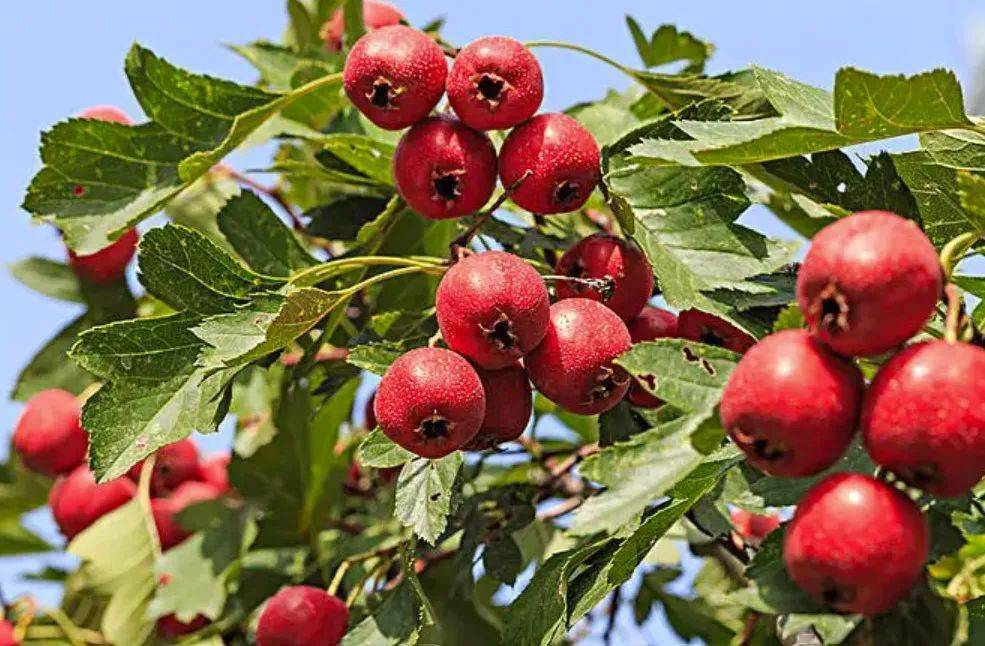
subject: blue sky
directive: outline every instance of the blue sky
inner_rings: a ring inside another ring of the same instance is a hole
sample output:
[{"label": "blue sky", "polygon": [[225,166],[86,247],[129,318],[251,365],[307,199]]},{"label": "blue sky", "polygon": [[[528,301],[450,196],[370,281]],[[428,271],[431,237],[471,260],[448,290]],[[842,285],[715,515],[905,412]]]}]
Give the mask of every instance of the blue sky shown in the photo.
[{"label": "blue sky", "polygon": [[[442,14],[448,18],[445,36],[459,45],[483,34],[504,33],[522,40],[567,40],[594,48],[626,63],[638,63],[624,23],[624,14],[633,14],[647,30],[669,21],[715,43],[718,48],[710,70],[721,71],[754,63],[778,70],[803,81],[829,88],[836,70],[846,64],[882,73],[911,73],[937,67],[955,69],[967,89],[974,85],[975,44],[985,45],[985,7],[973,0],[893,1],[827,0],[823,2],[795,2],[776,0],[663,2],[636,0],[496,0],[492,2],[433,0],[407,0],[401,4],[413,23],[420,24]],[[59,242],[50,228],[34,227],[19,207],[25,187],[38,167],[38,132],[59,120],[93,104],[116,104],[135,116],[140,115],[123,74],[123,58],[130,44],[137,41],[182,67],[248,83],[255,77],[249,65],[221,45],[262,38],[276,39],[285,26],[284,3],[275,1],[173,0],[166,2],[38,0],[5,3],[0,57],[7,98],[0,103],[5,150],[0,160],[0,202],[6,211],[0,223],[0,262],[6,264],[29,255],[64,256]],[[76,313],[73,306],[50,301],[22,287],[3,272],[0,276],[0,356],[0,387],[8,389],[35,349]],[[573,53],[540,49],[547,86],[545,108],[557,109],[602,95],[606,86],[625,87],[625,80],[601,64]],[[25,589],[11,581],[24,562],[0,559],[0,582],[9,596]],[[0,455],[20,407],[0,400]],[[261,164],[264,158],[255,153],[232,159],[241,169]],[[661,627],[655,624],[648,638],[669,644]],[[229,440],[224,435],[207,443],[214,448]],[[765,223],[765,218],[752,213],[750,220]]]}]

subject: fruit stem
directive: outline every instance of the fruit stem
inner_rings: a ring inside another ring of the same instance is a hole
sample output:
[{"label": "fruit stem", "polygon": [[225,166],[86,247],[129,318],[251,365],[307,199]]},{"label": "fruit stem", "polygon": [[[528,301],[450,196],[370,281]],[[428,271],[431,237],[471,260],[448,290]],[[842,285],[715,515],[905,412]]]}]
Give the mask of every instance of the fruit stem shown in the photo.
[{"label": "fruit stem", "polygon": [[495,200],[490,207],[479,214],[475,222],[461,235],[452,241],[449,246],[450,255],[452,264],[460,258],[460,250],[466,248],[476,234],[486,222],[493,214],[497,210],[508,200],[510,196],[520,185],[524,181],[532,174],[532,170],[528,169],[523,175],[504,190]]},{"label": "fruit stem", "polygon": [[944,273],[945,281],[950,281],[955,268],[968,250],[982,238],[978,232],[966,232],[950,240],[943,248],[940,253],[940,260]]},{"label": "fruit stem", "polygon": [[952,344],[957,343],[962,307],[960,293],[956,285],[952,283],[948,283],[945,288],[945,295],[947,303],[947,310],[945,322],[945,342]]},{"label": "fruit stem", "polygon": [[635,71],[604,55],[589,48],[574,44],[560,41],[532,41],[524,44],[527,48],[541,47],[545,47],[565,49],[582,53],[605,63],[638,81]]},{"label": "fruit stem", "polygon": [[290,280],[291,284],[302,287],[315,285],[329,278],[352,269],[358,269],[370,266],[398,266],[416,268],[421,270],[440,269],[444,261],[442,259],[424,256],[395,257],[391,256],[359,256],[350,258],[342,258],[311,267],[296,274]]}]

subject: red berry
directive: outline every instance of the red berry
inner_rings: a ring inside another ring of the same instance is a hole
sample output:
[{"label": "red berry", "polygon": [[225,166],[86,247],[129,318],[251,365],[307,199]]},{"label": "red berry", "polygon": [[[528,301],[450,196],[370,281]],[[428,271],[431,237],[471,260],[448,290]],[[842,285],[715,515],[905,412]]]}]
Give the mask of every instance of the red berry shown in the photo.
[{"label": "red berry", "polygon": [[[377,0],[363,0],[363,19],[366,29],[370,31],[387,26],[400,24],[405,19],[400,10],[390,3]],[[342,38],[345,26],[343,9],[339,8],[335,11],[330,19],[323,25],[320,34],[327,50],[338,52],[342,47]]]},{"label": "red berry", "polygon": [[[633,344],[657,339],[677,336],[677,316],[670,311],[650,306],[645,306],[638,316],[627,323]],[[633,380],[627,394],[627,400],[634,406],[645,408],[656,408],[662,404],[661,400],[649,393],[637,380]]]},{"label": "red berry", "polygon": [[383,432],[396,443],[422,457],[439,458],[461,448],[475,436],[481,426],[485,414],[486,400],[481,381],[473,368],[465,359],[451,351],[438,348],[418,348],[405,353],[390,366],[380,383],[375,402],[375,413]]},{"label": "red berry", "polygon": [[119,238],[108,246],[92,254],[80,256],[68,249],[69,262],[76,274],[83,279],[95,284],[109,284],[121,279],[125,274],[127,265],[134,256],[139,239],[136,229],[130,229]]},{"label": "red berry", "polygon": [[477,372],[482,382],[486,397],[486,414],[480,431],[464,448],[468,450],[484,450],[505,442],[516,440],[523,432],[531,418],[532,410],[532,394],[526,371],[518,363],[500,370],[485,370],[477,367]]},{"label": "red berry", "polygon": [[20,642],[16,639],[14,631],[14,626],[6,620],[0,619],[0,646],[19,646]]},{"label": "red berry", "polygon": [[577,414],[592,415],[611,409],[622,399],[628,390],[630,378],[622,368],[613,364],[613,360],[631,347],[631,338],[624,322],[611,310],[595,301],[581,298],[574,298],[556,302],[550,309],[550,324],[543,342],[525,358],[524,362],[532,382],[543,395],[563,408]]},{"label": "red berry", "polygon": [[890,610],[921,578],[929,546],[929,528],[917,506],[900,491],[876,479],[857,473],[839,473],[830,476],[810,490],[800,502],[785,537],[784,558],[790,577],[814,598],[831,606],[839,612],[877,614]]},{"label": "red berry", "polygon": [[282,589],[268,600],[259,617],[256,634],[257,646],[336,646],[346,633],[349,617],[348,608],[341,600],[321,589],[310,586],[290,586]]},{"label": "red berry", "polygon": [[195,617],[193,620],[187,623],[179,621],[174,614],[159,618],[156,625],[157,634],[166,639],[173,639],[199,631],[209,623],[205,617],[200,615]]},{"label": "red berry", "polygon": [[75,396],[66,391],[57,389],[39,391],[28,400],[17,422],[12,439],[13,447],[27,468],[48,475],[55,475],[69,472],[84,462],[88,446],[88,438],[80,423],[81,406]]},{"label": "red berry", "polygon": [[[166,446],[157,450],[153,473],[151,477],[150,489],[153,496],[164,496],[186,481],[193,480],[199,476],[199,452],[193,441],[187,438]],[[133,466],[127,474],[135,482],[139,482],[144,460]]]},{"label": "red berry", "polygon": [[513,364],[517,359],[533,350],[543,339],[548,326],[550,303],[546,286],[537,272],[519,257],[505,252],[491,251],[467,257],[453,265],[442,278],[436,294],[436,315],[443,339],[452,350],[462,354],[485,369],[499,369]]},{"label": "red berry", "polygon": [[780,527],[780,517],[774,513],[764,515],[756,514],[740,508],[736,508],[730,511],[730,517],[736,530],[744,540],[754,545],[761,543],[766,537]]},{"label": "red berry", "polygon": [[484,206],[492,194],[496,184],[496,152],[490,140],[485,134],[472,129],[449,115],[439,115],[417,123],[404,134],[397,147],[392,160],[393,174],[399,194],[416,212],[430,219],[448,219],[476,212]]},{"label": "red berry", "polygon": [[424,33],[403,25],[392,25],[365,34],[352,48],[346,60],[343,77],[345,91],[352,103],[374,124],[388,130],[399,130],[424,119],[437,104],[444,91],[447,68],[444,54],[439,45]]},{"label": "red berry", "polygon": [[210,484],[196,481],[189,481],[181,484],[167,498],[156,498],[151,500],[151,509],[157,530],[162,550],[167,550],[179,544],[189,537],[191,533],[181,526],[176,516],[188,506],[219,498],[222,494],[221,490]]},{"label": "red berry", "polygon": [[536,116],[513,129],[501,147],[499,164],[500,178],[504,187],[515,187],[510,196],[513,202],[522,208],[537,214],[550,214],[577,210],[588,200],[600,177],[600,154],[598,145],[589,131],[573,118],[561,113],[551,113]]},{"label": "red berry", "polygon": [[798,303],[811,330],[838,353],[854,356],[872,356],[895,348],[917,333],[930,317],[942,291],[942,272],[936,251],[917,223],[887,212],[872,211],[857,213],[827,226],[815,236],[798,275],[797,288]]},{"label": "red berry", "polygon": [[601,302],[618,314],[625,321],[629,321],[640,313],[650,297],[654,286],[652,267],[639,247],[632,241],[606,233],[597,233],[583,239],[566,251],[557,264],[556,273],[566,277],[603,280],[609,283],[607,290],[600,290],[572,281],[560,281],[555,285],[558,299],[581,297]]},{"label": "red berry", "polygon": [[448,99],[457,116],[469,126],[480,130],[507,129],[525,121],[534,115],[540,106],[544,92],[542,71],[536,58],[529,49],[514,39],[500,36],[478,38],[456,54],[447,82]]},{"label": "red berry", "polygon": [[730,323],[714,315],[694,309],[689,309],[680,313],[678,317],[678,336],[693,341],[724,348],[739,353],[744,353],[756,343],[756,339]]},{"label": "red berry", "polygon": [[199,465],[198,479],[215,487],[219,490],[224,493],[230,490],[228,469],[231,461],[231,455],[227,453],[217,455],[202,461]]},{"label": "red berry", "polygon": [[830,466],[843,454],[855,432],[864,389],[864,378],[854,363],[831,352],[804,329],[782,331],[767,337],[750,349],[733,371],[723,392],[720,408],[721,422],[752,465],[772,475],[791,477],[812,475]]},{"label": "red berry", "polygon": [[136,493],[136,486],[127,478],[119,478],[103,484],[97,484],[93,475],[86,465],[80,465],[67,475],[61,477],[56,481],[49,494],[48,503],[55,521],[63,535],[70,540],[97,521],[98,519],[130,501]]},{"label": "red berry", "polygon": [[376,395],[375,391],[366,402],[364,410],[364,428],[371,431],[377,427],[377,421],[374,409]]},{"label": "red berry", "polygon": [[93,106],[82,111],[79,116],[82,118],[93,119],[103,121],[114,122],[130,126],[133,122],[127,114],[115,106],[105,105]]},{"label": "red berry", "polygon": [[985,350],[971,345],[934,341],[907,347],[882,367],[871,384],[864,399],[861,427],[867,451],[874,461],[888,469],[910,484],[940,496],[957,496],[967,491],[985,477]]}]

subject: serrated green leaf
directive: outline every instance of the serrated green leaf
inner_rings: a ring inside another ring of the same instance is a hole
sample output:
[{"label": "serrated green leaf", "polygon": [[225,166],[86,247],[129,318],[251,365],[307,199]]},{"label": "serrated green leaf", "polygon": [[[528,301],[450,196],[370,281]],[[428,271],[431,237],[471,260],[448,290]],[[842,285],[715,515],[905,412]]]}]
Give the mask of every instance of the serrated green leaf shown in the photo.
[{"label": "serrated green leaf", "polygon": [[434,460],[419,458],[405,464],[398,478],[395,510],[394,514],[404,525],[412,529],[416,535],[433,545],[445,528],[450,510],[453,485],[463,461],[463,454],[457,451],[442,458]]},{"label": "serrated green leaf", "polygon": [[486,546],[483,555],[483,563],[487,574],[497,581],[512,586],[523,568],[523,556],[518,545],[512,537],[508,535],[500,539],[493,541]]},{"label": "serrated green leaf", "polygon": [[174,223],[199,231],[228,251],[230,246],[218,227],[216,216],[230,199],[240,194],[241,190],[238,182],[221,169],[216,169],[203,175],[170,201],[165,208],[165,215]]},{"label": "serrated green leaf", "polygon": [[342,640],[341,646],[412,646],[416,643],[419,625],[419,603],[410,583],[406,581],[395,588],[373,613],[348,631]]},{"label": "serrated green leaf", "polygon": [[25,401],[38,392],[50,388],[60,388],[78,395],[93,381],[93,376],[73,362],[65,359],[80,334],[91,327],[92,321],[87,314],[75,319],[62,329],[37,352],[19,374],[11,396],[14,400]]},{"label": "serrated green leaf", "polygon": [[400,466],[414,459],[415,455],[392,441],[378,428],[372,431],[360,444],[358,452],[358,459],[361,465],[374,468],[391,468]]},{"label": "serrated green leaf", "polygon": [[364,135],[348,134],[330,134],[321,139],[322,151],[319,155],[319,161],[330,167],[326,162],[329,156],[379,184],[392,187],[394,183],[391,168],[391,160],[395,149],[393,145]]},{"label": "serrated green leaf", "polygon": [[84,302],[83,294],[80,292],[78,279],[72,268],[66,264],[39,257],[32,257],[27,259],[10,264],[9,268],[13,276],[20,282],[31,289],[49,297],[70,302]]},{"label": "serrated green leaf", "polygon": [[959,194],[958,173],[955,169],[939,163],[936,158],[923,151],[917,151],[891,155],[894,166],[916,200],[924,230],[936,247],[941,248],[952,239],[963,233],[977,229],[979,218],[967,212],[962,206]]},{"label": "serrated green leaf", "polygon": [[646,67],[653,67],[682,60],[688,62],[687,71],[700,71],[714,51],[714,46],[693,36],[690,32],[680,31],[672,24],[661,25],[648,39],[635,19],[626,15],[626,21],[641,59]]},{"label": "serrated green leaf", "polygon": [[259,41],[246,45],[234,45],[229,47],[247,60],[260,72],[262,81],[275,89],[283,90],[292,89],[292,77],[297,69],[312,62],[337,65],[340,57],[320,48],[307,51],[302,54],[288,47],[273,43],[263,41]]},{"label": "serrated green leaf", "polygon": [[314,265],[318,262],[304,250],[294,234],[254,192],[246,191],[228,201],[217,217],[219,229],[238,254],[255,271],[268,276],[289,277],[294,272]]},{"label": "serrated green leaf", "polygon": [[331,240],[354,240],[361,227],[374,220],[386,207],[388,200],[376,197],[351,196],[319,206],[305,213],[309,223],[306,229],[312,235]]},{"label": "serrated green leaf", "polygon": [[957,175],[957,181],[962,208],[966,214],[972,232],[976,232],[985,237],[985,177],[965,171],[959,171]]},{"label": "serrated green leaf", "polygon": [[361,344],[351,348],[346,360],[350,364],[378,375],[382,376],[393,362],[412,347],[405,342],[399,341],[383,341],[379,342]]},{"label": "serrated green leaf", "polygon": [[0,519],[0,557],[5,557],[46,552],[55,549],[43,539],[32,531],[26,528],[16,518]]}]

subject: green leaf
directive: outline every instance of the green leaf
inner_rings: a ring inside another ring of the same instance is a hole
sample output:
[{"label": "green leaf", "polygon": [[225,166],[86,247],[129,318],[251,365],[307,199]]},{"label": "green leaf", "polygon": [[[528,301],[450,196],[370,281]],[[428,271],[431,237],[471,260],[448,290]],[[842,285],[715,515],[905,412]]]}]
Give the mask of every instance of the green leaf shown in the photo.
[{"label": "green leaf", "polygon": [[509,535],[488,544],[483,553],[483,563],[487,574],[497,581],[512,586],[523,568],[523,556],[515,540]]},{"label": "green leaf", "polygon": [[238,254],[256,272],[270,276],[289,277],[296,271],[315,265],[317,261],[304,250],[293,233],[254,192],[245,191],[237,197],[230,200],[217,216],[218,227]]},{"label": "green leaf", "polygon": [[363,0],[344,0],[343,6],[345,26],[344,35],[344,43],[347,49],[356,43],[366,32],[366,28],[363,16]]},{"label": "green leaf", "polygon": [[14,277],[23,284],[31,289],[49,297],[70,302],[85,302],[80,290],[78,279],[71,267],[66,264],[39,257],[32,257],[9,265],[9,269]]},{"label": "green leaf", "polygon": [[819,474],[804,478],[763,477],[750,484],[749,492],[760,500],[763,507],[781,507],[797,504],[804,494],[815,485],[834,473],[849,472],[874,473],[876,467],[865,451],[860,441],[856,439],[841,458],[833,465]]},{"label": "green leaf", "polygon": [[941,248],[952,239],[963,233],[976,230],[980,224],[979,218],[963,209],[958,181],[958,172],[953,168],[938,162],[939,157],[934,157],[923,151],[917,151],[892,155],[893,164],[916,200],[924,230],[936,247]]},{"label": "green leaf", "polygon": [[816,602],[791,580],[785,568],[782,555],[782,547],[785,529],[772,532],[764,541],[746,570],[746,575],[755,585],[751,587],[739,590],[732,595],[736,600],[746,604],[754,610],[775,614],[798,613],[816,614],[823,613],[826,608]]},{"label": "green leaf", "polygon": [[674,25],[666,24],[659,27],[648,39],[635,19],[626,15],[626,21],[641,59],[646,67],[654,67],[682,60],[689,62],[687,71],[700,71],[714,51],[714,46],[698,39],[689,32],[679,31]]},{"label": "green leaf", "polygon": [[779,622],[779,638],[786,640],[796,640],[798,635],[804,633],[818,637],[823,644],[841,644],[861,621],[857,616],[847,616],[832,614],[794,614],[782,616]]},{"label": "green leaf", "polygon": [[11,451],[6,463],[0,463],[0,523],[18,522],[22,515],[46,504],[51,483],[48,477],[35,473],[24,466],[17,457],[16,453]]},{"label": "green leaf", "polygon": [[401,646],[406,645],[411,646],[417,642],[419,603],[410,583],[405,581],[395,588],[372,614],[350,629],[342,639],[341,646]]},{"label": "green leaf", "polygon": [[399,476],[396,497],[395,516],[406,526],[412,529],[416,535],[433,545],[444,530],[451,505],[452,488],[463,461],[463,454],[457,451],[442,458],[434,460],[419,458],[405,464]]},{"label": "green leaf", "polygon": [[280,90],[288,90],[292,88],[291,80],[294,74],[300,67],[314,62],[338,65],[339,56],[331,54],[320,48],[307,51],[302,54],[288,47],[273,43],[260,41],[245,45],[234,45],[229,47],[250,62],[261,73],[261,80],[266,84]]},{"label": "green leaf", "polygon": [[18,520],[14,518],[0,519],[0,557],[6,557],[52,551],[54,548],[43,539],[33,532],[22,526]]},{"label": "green leaf", "polygon": [[985,177],[964,171],[958,171],[957,178],[961,205],[967,216],[971,230],[985,237]]},{"label": "green leaf", "polygon": [[391,161],[396,146],[363,135],[349,134],[330,134],[321,139],[323,149],[317,158],[328,167],[337,167],[340,163],[381,185],[393,187],[394,183],[391,168]]},{"label": "green leaf", "polygon": [[294,41],[300,51],[304,51],[313,47],[316,41],[318,34],[318,30],[306,8],[299,0],[288,0],[287,7]]},{"label": "green leaf", "polygon": [[391,468],[401,466],[414,459],[415,455],[392,441],[378,428],[372,431],[360,444],[358,452],[358,459],[361,465],[374,468]]},{"label": "green leaf", "polygon": [[19,373],[11,398],[18,401],[25,401],[38,392],[50,388],[60,388],[78,395],[93,381],[93,377],[73,361],[67,361],[66,357],[80,334],[91,326],[92,322],[87,314],[75,319],[62,329],[35,354],[25,368]]},{"label": "green leaf", "polygon": [[354,240],[362,226],[374,220],[386,207],[388,200],[376,197],[349,196],[317,207],[304,214],[309,220],[307,231],[312,235],[331,240]]},{"label": "green leaf", "polygon": [[384,341],[380,342],[361,344],[351,348],[346,360],[350,364],[378,375],[382,376],[394,361],[411,348],[405,341]]}]

